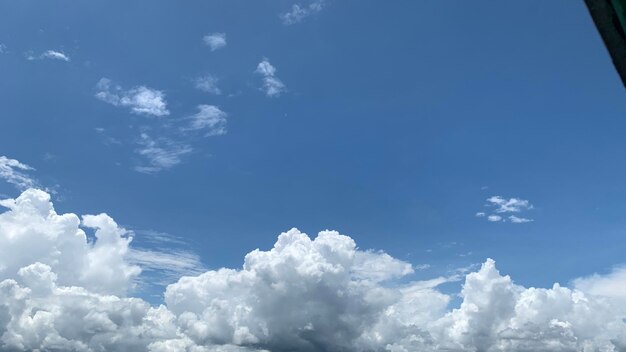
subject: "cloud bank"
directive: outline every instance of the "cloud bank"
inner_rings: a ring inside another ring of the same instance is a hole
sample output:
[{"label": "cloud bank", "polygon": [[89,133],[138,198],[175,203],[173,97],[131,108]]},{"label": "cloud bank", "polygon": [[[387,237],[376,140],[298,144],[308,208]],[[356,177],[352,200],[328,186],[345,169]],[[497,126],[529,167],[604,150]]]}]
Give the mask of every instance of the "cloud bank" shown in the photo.
[{"label": "cloud bank", "polygon": [[[413,269],[410,264],[379,251],[360,251],[352,238],[333,231],[322,231],[314,239],[295,229],[281,234],[270,250],[257,249],[245,255],[242,268],[222,268],[183,278],[166,287],[163,306],[152,306],[139,298],[129,297],[144,262],[167,266],[167,260],[154,260],[145,255],[133,258],[131,245],[132,235],[105,214],[94,215],[56,214],[48,193],[30,188],[15,199],[3,200],[1,204],[9,209],[0,215],[0,350],[7,351],[331,351],[626,351],[626,327],[623,310],[618,309],[606,295],[624,277],[621,271],[603,277],[595,276],[579,282],[580,288],[570,289],[556,284],[550,288],[524,288],[498,272],[493,260],[487,259],[477,271],[467,274],[460,296],[462,301],[458,309],[448,309],[453,296],[443,293],[438,287],[445,279],[406,282]],[[596,287],[595,292],[584,292],[588,287]]]}]

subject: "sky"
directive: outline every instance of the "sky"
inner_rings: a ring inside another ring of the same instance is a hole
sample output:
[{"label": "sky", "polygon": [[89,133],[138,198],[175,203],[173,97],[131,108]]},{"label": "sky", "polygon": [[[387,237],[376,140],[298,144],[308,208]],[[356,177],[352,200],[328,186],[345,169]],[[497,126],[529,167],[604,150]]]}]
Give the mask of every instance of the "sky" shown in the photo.
[{"label": "sky", "polygon": [[[0,215],[0,287],[12,287],[13,296],[0,296],[0,350],[58,349],[77,350],[223,351],[254,350],[516,350],[546,348],[557,350],[626,350],[626,295],[625,231],[626,163],[621,162],[626,148],[625,91],[582,0],[497,2],[310,0],[142,2],[90,1],[0,2],[0,200],[6,211]],[[67,331],[87,325],[83,319],[97,315],[91,298],[110,316],[128,309],[141,318],[75,334]],[[78,288],[87,310],[61,327],[71,304],[60,298]],[[52,307],[36,335],[23,322],[42,306]],[[528,302],[554,307],[554,299],[563,304],[539,317]],[[282,317],[278,296],[302,312]],[[338,295],[334,300],[320,293],[320,285]],[[116,346],[103,342],[124,330]],[[584,322],[593,320],[603,331],[590,329]],[[143,328],[155,336],[132,335]],[[118,297],[119,305],[108,302],[106,297]],[[31,303],[17,305],[18,296]],[[301,326],[297,335],[288,326]]]}]

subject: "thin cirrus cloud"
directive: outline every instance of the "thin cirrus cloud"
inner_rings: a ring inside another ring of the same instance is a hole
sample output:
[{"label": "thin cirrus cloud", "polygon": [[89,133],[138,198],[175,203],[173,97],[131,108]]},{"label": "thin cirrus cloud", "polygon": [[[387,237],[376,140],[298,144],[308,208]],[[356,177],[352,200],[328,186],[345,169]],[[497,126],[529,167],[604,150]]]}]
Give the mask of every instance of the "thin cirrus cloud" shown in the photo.
[{"label": "thin cirrus cloud", "polygon": [[135,170],[142,173],[152,174],[169,169],[181,163],[183,156],[192,152],[193,148],[186,143],[176,141],[166,137],[155,139],[146,133],[141,133],[137,142],[138,146],[135,151],[138,155],[144,158],[144,162],[134,168]]},{"label": "thin cirrus cloud", "polygon": [[38,183],[35,179],[28,175],[28,172],[34,171],[35,169],[15,159],[13,159],[0,155],[0,179],[14,186],[20,190],[24,190],[33,187],[38,187]]},{"label": "thin cirrus cloud", "polygon": [[534,209],[534,206],[527,200],[512,197],[508,199],[500,196],[494,196],[487,198],[485,206],[492,209],[492,215],[482,211],[476,213],[474,216],[484,218],[490,222],[509,222],[515,224],[529,223],[535,220],[523,217],[518,215],[523,212]]},{"label": "thin cirrus cloud", "polygon": [[[362,251],[354,240],[335,231],[323,231],[313,238],[293,228],[279,235],[273,247],[266,250],[257,249],[245,255],[241,268],[204,269],[190,252],[152,250],[133,247],[133,233],[121,227],[107,214],[77,216],[73,213],[57,214],[47,192],[29,188],[16,198],[2,200],[1,205],[7,208],[0,216],[0,350],[30,351],[35,350],[134,351],[164,352],[171,351],[389,351],[621,351],[626,344],[623,301],[624,271],[619,268],[607,275],[598,275],[574,280],[574,287],[525,288],[499,272],[493,259],[486,259],[480,267],[461,270],[451,276],[418,281],[410,280],[415,270],[411,264],[380,251]],[[164,290],[164,304],[154,305],[131,295],[142,287],[140,277],[147,274],[149,280],[166,282],[185,272]],[[465,280],[459,295],[449,293],[440,286],[455,280]],[[157,234],[157,242],[165,238],[164,247],[172,243],[165,234]],[[462,300],[455,310],[450,304],[457,296]]]},{"label": "thin cirrus cloud", "polygon": [[323,0],[315,0],[307,5],[297,4],[293,4],[289,11],[280,14],[279,16],[282,21],[284,25],[291,25],[296,24],[301,22],[305,19],[319,12],[323,9],[325,4]]},{"label": "thin cirrus cloud", "polygon": [[216,33],[209,34],[204,36],[203,40],[206,45],[210,47],[211,51],[215,51],[224,47],[227,45],[226,37],[226,33],[220,33],[216,32]]},{"label": "thin cirrus cloud", "polygon": [[276,68],[271,64],[267,58],[264,58],[257,66],[255,73],[261,75],[263,80],[263,85],[261,89],[269,97],[277,97],[281,95],[286,90],[286,86],[281,80],[276,77]]},{"label": "thin cirrus cloud", "polygon": [[131,112],[136,114],[161,117],[169,115],[169,111],[167,108],[167,103],[165,99],[165,95],[162,91],[143,86],[144,85],[125,90],[120,85],[113,85],[113,82],[107,78],[102,78],[96,85],[96,92],[95,97],[100,100],[115,106],[125,107],[130,108]]}]

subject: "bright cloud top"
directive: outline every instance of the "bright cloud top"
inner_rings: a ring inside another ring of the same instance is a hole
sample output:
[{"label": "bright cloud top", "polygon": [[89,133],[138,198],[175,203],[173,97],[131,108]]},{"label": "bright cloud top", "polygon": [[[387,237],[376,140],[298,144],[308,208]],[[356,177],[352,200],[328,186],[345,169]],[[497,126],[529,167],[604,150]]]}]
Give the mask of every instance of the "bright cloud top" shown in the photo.
[{"label": "bright cloud top", "polygon": [[[270,251],[257,249],[247,254],[240,269],[223,268],[181,278],[165,290],[165,305],[155,307],[138,298],[126,297],[143,264],[167,267],[169,258],[153,259],[146,253],[133,257],[130,234],[105,214],[78,217],[74,214],[57,214],[46,192],[30,189],[15,199],[1,201],[8,210],[0,215],[0,350],[21,351],[43,350],[88,351],[403,351],[620,351],[626,348],[626,326],[623,315],[602,290],[592,293],[555,285],[549,289],[521,287],[499,273],[493,260],[488,259],[479,270],[468,274],[460,294],[462,301],[458,309],[449,310],[448,305],[453,297],[437,289],[445,279],[400,283],[396,280],[414,272],[410,264],[381,252],[359,250],[353,239],[333,231],[322,231],[314,239],[294,229],[280,235]],[[598,287],[619,287],[614,281],[624,281],[622,274],[593,277]],[[588,285],[588,281],[579,281],[581,287]],[[95,230],[92,236],[85,230]]]},{"label": "bright cloud top", "polygon": [[211,51],[215,51],[224,47],[227,45],[226,37],[226,33],[213,33],[211,34],[205,35],[203,38],[204,43],[210,47]]},{"label": "bright cloud top", "polygon": [[165,94],[161,91],[149,88],[145,86],[139,86],[131,89],[125,90],[118,85],[113,85],[111,80],[107,78],[102,78],[96,85],[97,91],[95,95],[98,99],[115,106],[129,107],[133,113],[143,115],[148,115],[160,117],[169,115],[169,111],[165,99]]},{"label": "bright cloud top", "polygon": [[324,1],[320,0],[316,0],[307,5],[294,4],[289,11],[288,11],[279,15],[284,25],[290,25],[302,22],[306,18],[315,14],[319,12],[323,9],[324,5]]},{"label": "bright cloud top", "polygon": [[[534,208],[532,204],[527,200],[516,198],[511,198],[507,199],[500,196],[492,196],[487,199],[487,203],[485,206],[493,209],[494,214],[487,215],[485,212],[477,212],[475,217],[485,217],[490,222],[510,222],[516,224],[526,223],[534,221],[533,219],[526,218],[512,214],[510,213],[514,213],[518,214]],[[507,213],[510,214],[507,218]]]},{"label": "bright cloud top", "polygon": [[0,156],[0,178],[22,190],[32,187],[36,187],[37,183],[34,179],[27,175],[27,171],[33,171],[33,168],[14,159],[7,158],[6,156]]},{"label": "bright cloud top", "polygon": [[285,84],[279,79],[275,76],[276,72],[276,68],[272,65],[266,57],[258,65],[255,72],[263,77],[263,85],[262,89],[268,97],[277,97],[281,95],[286,89]]}]

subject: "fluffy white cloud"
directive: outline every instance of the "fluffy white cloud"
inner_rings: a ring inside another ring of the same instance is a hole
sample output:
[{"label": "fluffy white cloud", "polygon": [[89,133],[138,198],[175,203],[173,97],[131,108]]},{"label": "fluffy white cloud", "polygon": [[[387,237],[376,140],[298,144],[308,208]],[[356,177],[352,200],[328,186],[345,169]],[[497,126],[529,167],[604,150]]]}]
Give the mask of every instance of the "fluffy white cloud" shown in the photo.
[{"label": "fluffy white cloud", "polygon": [[14,159],[7,158],[6,156],[0,156],[0,178],[9,183],[15,186],[20,190],[24,190],[28,188],[37,186],[37,182],[32,178],[25,173],[25,172],[34,170],[33,168]]},{"label": "fluffy white cloud", "polygon": [[279,79],[275,76],[276,68],[272,66],[268,59],[263,59],[258,65],[255,72],[263,77],[263,86],[262,90],[270,97],[276,97],[281,95],[286,89],[285,84]]},{"label": "fluffy white cloud", "polygon": [[[458,308],[449,310],[452,296],[439,291],[438,286],[456,278],[437,278],[425,281],[396,281],[414,271],[411,265],[381,252],[359,250],[351,238],[332,231],[322,231],[314,239],[295,229],[281,234],[271,250],[255,250],[247,254],[241,269],[223,268],[181,278],[165,290],[165,305],[151,306],[141,299],[124,297],[126,289],[140,272],[131,262],[128,233],[106,215],[84,216],[82,221],[74,214],[57,215],[45,191],[27,190],[18,199],[1,202],[10,209],[0,215],[0,345],[1,351],[204,351],[486,351],[624,351],[626,347],[626,325],[623,320],[625,312],[614,305],[610,296],[623,291],[625,277],[620,269],[607,276],[598,276],[577,280],[575,290],[556,285],[547,289],[522,287],[499,273],[490,258],[477,271],[468,273],[460,295],[462,302]],[[166,264],[162,259],[153,260],[143,253],[139,262]],[[97,228],[93,240],[82,227]]]},{"label": "fluffy white cloud", "polygon": [[182,157],[187,154],[192,152],[193,148],[187,144],[175,142],[175,141],[165,138],[158,140],[153,139],[146,133],[142,133],[138,142],[139,147],[136,149],[136,153],[143,157],[147,160],[147,164],[135,167],[135,170],[144,173],[153,173],[172,168],[174,166],[182,162]]},{"label": "fluffy white cloud", "polygon": [[192,130],[195,131],[204,131],[206,136],[213,136],[226,134],[226,127],[227,119],[226,121],[227,114],[216,106],[212,105],[198,105],[199,112],[189,117],[190,121],[189,125],[183,128],[183,130],[188,131]]},{"label": "fluffy white cloud", "polygon": [[217,84],[219,80],[215,77],[211,75],[206,75],[204,76],[198,77],[195,81],[196,88],[202,91],[213,94],[217,95],[221,95],[221,91]]},{"label": "fluffy white cloud", "polygon": [[70,60],[69,56],[68,56],[64,53],[60,51],[51,50],[47,50],[40,56],[43,58],[58,60],[69,62]]},{"label": "fluffy white cloud", "polygon": [[137,114],[159,116],[166,116],[170,114],[165,99],[165,94],[161,91],[149,88],[145,86],[140,86],[127,90],[122,89],[119,85],[113,85],[111,80],[103,77],[96,85],[97,91],[95,97],[112,105],[126,107],[130,108],[133,113]]},{"label": "fluffy white cloud", "polygon": [[302,5],[296,4],[292,5],[291,9],[288,11],[279,15],[284,25],[290,25],[295,24],[300,22],[306,18],[319,12],[323,9],[324,5],[324,0],[313,0],[310,4],[306,5]]},{"label": "fluffy white cloud", "polygon": [[219,49],[225,47],[227,43],[226,40],[226,34],[224,33],[213,33],[211,34],[205,35],[203,38],[204,43],[210,47],[211,51],[214,51]]},{"label": "fluffy white cloud", "polygon": [[[75,214],[57,214],[52,207],[49,194],[40,190],[30,189],[25,191],[16,199],[3,200],[0,204],[10,210],[0,214],[0,280],[14,277],[22,267],[38,262],[49,265],[56,274],[58,282],[64,285],[76,285],[84,287],[95,292],[105,292],[122,293],[131,287],[133,278],[141,272],[138,267],[127,264],[125,260],[130,240],[125,230],[121,228],[106,214],[94,215],[85,215],[81,221]],[[95,230],[92,241],[88,241],[87,235],[81,227]]]}]

